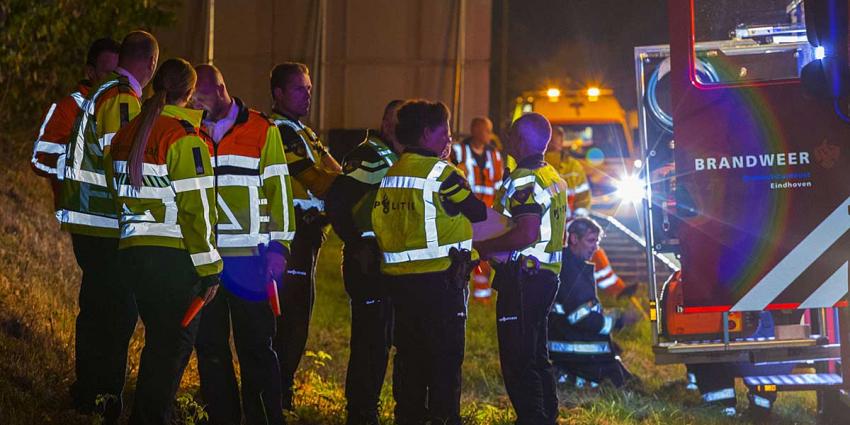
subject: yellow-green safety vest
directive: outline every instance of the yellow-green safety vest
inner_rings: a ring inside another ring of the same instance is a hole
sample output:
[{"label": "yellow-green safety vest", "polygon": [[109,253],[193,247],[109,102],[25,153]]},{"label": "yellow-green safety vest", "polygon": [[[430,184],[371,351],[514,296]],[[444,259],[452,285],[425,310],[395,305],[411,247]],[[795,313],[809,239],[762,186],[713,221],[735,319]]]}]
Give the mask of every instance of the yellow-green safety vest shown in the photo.
[{"label": "yellow-green safety vest", "polygon": [[[381,181],[372,210],[372,224],[382,256],[381,272],[392,275],[414,274],[445,271],[452,264],[448,254],[452,248],[472,250],[472,227],[470,221],[462,214],[449,215],[443,207],[440,192],[441,184],[453,173],[463,174],[452,165],[440,158],[405,152]],[[473,250],[473,259],[478,257]]]},{"label": "yellow-green safety vest", "polygon": [[[565,184],[557,172],[552,166],[546,164],[534,169],[525,168],[518,166],[504,182],[501,195],[495,209],[508,217],[512,216],[511,209],[522,203],[537,203],[542,209],[540,235],[539,239],[528,247],[511,253],[511,260],[518,260],[521,256],[528,257],[535,257],[540,263],[540,267],[558,274],[561,268],[563,242],[565,227],[565,221],[569,215],[569,210]],[[522,191],[530,191],[530,196],[526,199],[517,200],[514,194]]]}]

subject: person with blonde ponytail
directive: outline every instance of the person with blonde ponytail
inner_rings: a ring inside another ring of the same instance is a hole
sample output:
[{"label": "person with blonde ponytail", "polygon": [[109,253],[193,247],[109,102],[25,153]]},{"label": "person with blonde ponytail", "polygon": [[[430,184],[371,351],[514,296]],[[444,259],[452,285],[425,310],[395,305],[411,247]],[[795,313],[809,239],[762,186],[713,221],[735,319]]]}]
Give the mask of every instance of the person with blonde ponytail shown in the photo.
[{"label": "person with blonde ponytail", "polygon": [[122,284],[128,286],[135,296],[140,316],[145,326],[145,345],[142,352],[134,405],[129,424],[170,424],[173,402],[184,370],[192,351],[199,321],[197,316],[184,327],[181,323],[185,311],[196,295],[208,302],[215,296],[223,263],[216,247],[214,228],[217,219],[214,180],[209,147],[198,131],[203,112],[186,108],[197,78],[193,67],[183,59],[169,59],[163,63],[152,82],[154,95],[143,103],[139,115],[116,134],[106,155],[107,182],[115,199],[120,231],[119,250],[119,267]]}]

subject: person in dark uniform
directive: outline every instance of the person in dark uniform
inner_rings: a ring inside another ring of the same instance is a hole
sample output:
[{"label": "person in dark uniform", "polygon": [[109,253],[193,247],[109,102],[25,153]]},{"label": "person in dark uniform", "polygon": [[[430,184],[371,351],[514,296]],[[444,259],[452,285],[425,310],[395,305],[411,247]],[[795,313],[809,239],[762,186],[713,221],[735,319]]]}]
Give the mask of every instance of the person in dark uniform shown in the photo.
[{"label": "person in dark uniform", "polygon": [[599,301],[594,276],[594,265],[589,261],[596,250],[602,234],[602,228],[590,218],[579,217],[572,221],[568,228],[568,245],[563,251],[563,267],[560,273],[561,284],[549,317],[549,351],[555,365],[559,383],[571,382],[578,387],[587,386],[594,387],[606,381],[617,387],[624,385],[633,378],[623,364],[611,339],[612,333],[636,321],[637,317],[629,312],[622,315],[604,311]]},{"label": "person in dark uniform", "polygon": [[341,168],[324,146],[314,131],[299,121],[310,111],[312,86],[307,66],[300,63],[287,62],[278,65],[271,71],[270,82],[273,104],[273,111],[271,118],[278,127],[282,138],[288,169],[291,179],[296,222],[296,231],[290,247],[291,254],[280,290],[281,309],[284,313],[278,319],[274,348],[279,358],[284,410],[292,410],[294,376],[306,345],[315,293],[315,266],[320,248],[325,238],[325,230],[328,223],[323,200]]},{"label": "person in dark uniform", "polygon": [[335,180],[326,201],[327,212],[334,230],[344,243],[342,271],[346,291],[350,298],[351,320],[350,354],[346,377],[345,392],[347,403],[347,424],[379,424],[378,415],[379,398],[385,375],[392,341],[392,308],[388,294],[386,278],[379,270],[380,256],[371,221],[371,212],[380,183],[390,167],[397,161],[401,148],[395,138],[396,110],[404,101],[394,99],[385,107],[380,134],[367,133],[367,138],[345,157],[343,164],[343,174]]},{"label": "person in dark uniform", "polygon": [[497,265],[493,286],[498,293],[496,309],[500,362],[507,392],[516,411],[518,425],[553,425],[557,423],[559,411],[553,372],[547,351],[547,316],[558,287],[558,274],[561,268],[564,226],[568,211],[566,187],[555,169],[544,161],[544,153],[551,136],[551,126],[546,118],[534,112],[520,117],[512,126],[507,145],[518,160],[517,166],[506,179],[495,209],[508,217],[514,225],[506,233],[496,238],[478,242],[474,246],[485,259],[494,253],[511,252],[508,261]]}]

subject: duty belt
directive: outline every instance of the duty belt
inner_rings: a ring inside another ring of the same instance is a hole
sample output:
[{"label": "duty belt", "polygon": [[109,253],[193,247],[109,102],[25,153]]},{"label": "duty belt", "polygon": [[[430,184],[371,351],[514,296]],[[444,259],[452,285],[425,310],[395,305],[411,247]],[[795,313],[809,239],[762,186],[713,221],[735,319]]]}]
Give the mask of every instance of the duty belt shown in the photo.
[{"label": "duty belt", "polygon": [[510,260],[517,265],[520,271],[526,273],[530,275],[536,274],[540,269],[540,261],[534,256],[518,255],[514,255],[514,257]]}]

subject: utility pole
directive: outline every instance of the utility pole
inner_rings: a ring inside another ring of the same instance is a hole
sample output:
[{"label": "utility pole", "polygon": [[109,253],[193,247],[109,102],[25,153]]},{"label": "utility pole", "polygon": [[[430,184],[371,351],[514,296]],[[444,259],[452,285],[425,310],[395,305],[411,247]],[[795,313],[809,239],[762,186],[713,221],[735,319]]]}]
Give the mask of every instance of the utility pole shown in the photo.
[{"label": "utility pole", "polygon": [[465,59],[466,13],[466,0],[457,0],[456,49],[455,66],[454,87],[452,111],[453,121],[453,133],[459,134],[463,123],[462,119],[463,97],[463,83]]},{"label": "utility pole", "polygon": [[213,64],[214,58],[214,51],[215,13],[215,0],[206,0],[206,13],[205,32],[206,36],[204,42],[204,62],[208,64]]},{"label": "utility pole", "polygon": [[324,128],[326,74],[325,67],[327,52],[327,9],[328,5],[326,0],[319,0],[314,3],[316,8],[316,18],[314,28],[314,39],[311,72],[317,79],[313,81],[315,102],[311,109],[311,124],[320,134],[327,129]]},{"label": "utility pole", "polygon": [[494,131],[499,132],[506,126],[505,122],[509,117],[509,110],[507,105],[508,75],[509,16],[509,0],[493,0],[491,26],[491,44],[490,99],[489,105],[491,118],[494,124]]}]

